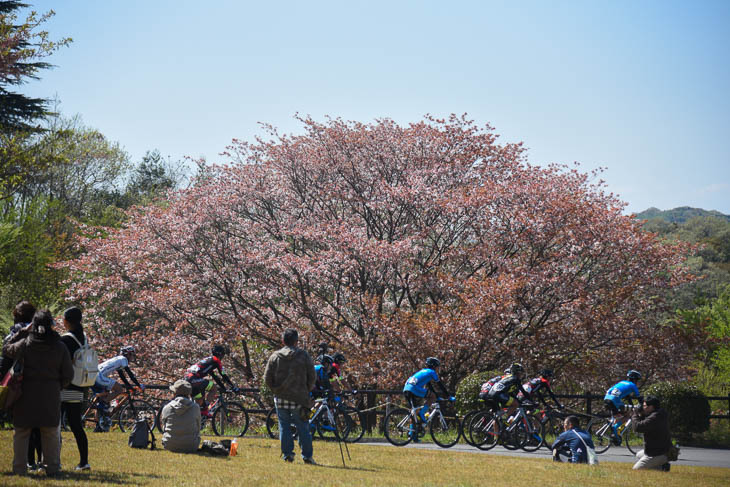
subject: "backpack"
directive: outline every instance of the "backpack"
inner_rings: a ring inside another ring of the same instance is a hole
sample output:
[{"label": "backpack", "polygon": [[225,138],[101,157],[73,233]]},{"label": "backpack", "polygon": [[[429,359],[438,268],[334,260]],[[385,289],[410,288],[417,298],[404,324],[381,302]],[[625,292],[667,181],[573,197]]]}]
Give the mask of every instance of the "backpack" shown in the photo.
[{"label": "backpack", "polygon": [[149,444],[152,451],[156,448],[155,443],[156,441],[153,433],[146,420],[142,419],[136,421],[129,437],[128,443],[130,447],[145,449]]},{"label": "backpack", "polygon": [[63,335],[72,337],[80,347],[74,353],[72,360],[74,375],[71,383],[76,386],[81,387],[88,387],[93,386],[98,375],[98,356],[95,350],[88,345],[88,340],[83,344],[70,332]]},{"label": "backpack", "polygon": [[202,452],[207,453],[213,456],[229,456],[230,451],[230,447],[226,448],[222,443],[208,440],[204,440],[200,446],[198,451]]}]

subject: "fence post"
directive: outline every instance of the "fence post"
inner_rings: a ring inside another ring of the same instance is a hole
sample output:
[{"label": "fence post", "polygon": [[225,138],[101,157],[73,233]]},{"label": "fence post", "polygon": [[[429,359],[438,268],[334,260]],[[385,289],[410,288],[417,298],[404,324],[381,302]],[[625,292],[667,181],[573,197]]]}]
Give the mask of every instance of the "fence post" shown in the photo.
[{"label": "fence post", "polygon": [[[367,429],[368,433],[371,433],[374,426],[377,426],[377,411],[373,410],[368,412],[366,417],[367,419]],[[368,392],[366,395],[366,409],[370,409],[374,407],[376,399],[376,394],[372,392]]]},{"label": "fence post", "polygon": [[588,415],[592,415],[592,393],[589,391],[584,391],[586,400],[586,412]]}]

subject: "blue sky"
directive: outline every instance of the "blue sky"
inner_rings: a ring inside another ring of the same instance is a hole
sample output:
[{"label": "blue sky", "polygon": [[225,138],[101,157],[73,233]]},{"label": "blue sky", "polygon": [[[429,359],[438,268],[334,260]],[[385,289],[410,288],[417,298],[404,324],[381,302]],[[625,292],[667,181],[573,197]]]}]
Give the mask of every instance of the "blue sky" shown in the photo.
[{"label": "blue sky", "polygon": [[28,1],[37,10],[55,9],[57,15],[45,25],[53,37],[71,36],[75,42],[49,59],[57,67],[21,88],[27,94],[46,97],[58,95],[64,115],[81,114],[85,123],[121,144],[137,162],[147,150],[156,149],[173,158],[205,156],[209,162],[223,162],[219,154],[233,138],[248,140],[263,133],[257,122],[271,123],[283,132],[301,132],[295,112],[321,119],[326,115],[366,122],[387,116],[402,124],[418,120],[426,113],[442,116],[466,113],[480,124],[491,123],[503,141],[523,141],[529,149],[529,161],[536,164],[580,162],[585,171],[604,166],[608,188],[629,204],[628,211],[687,206],[730,212],[730,1],[497,2],[371,1],[366,2],[122,1]]}]

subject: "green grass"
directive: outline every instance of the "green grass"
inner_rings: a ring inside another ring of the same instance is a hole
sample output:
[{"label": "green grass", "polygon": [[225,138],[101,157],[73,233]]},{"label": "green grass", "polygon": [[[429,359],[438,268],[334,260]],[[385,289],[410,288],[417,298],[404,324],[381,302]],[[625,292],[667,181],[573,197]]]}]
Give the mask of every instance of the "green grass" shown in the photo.
[{"label": "green grass", "polygon": [[[7,486],[146,485],[152,486],[217,485],[314,485],[318,486],[341,485],[371,486],[392,485],[498,485],[529,486],[538,484],[567,486],[632,485],[669,487],[690,485],[694,487],[730,485],[730,469],[682,466],[674,466],[669,474],[652,471],[633,472],[630,464],[604,463],[597,467],[556,464],[545,458],[528,459],[443,450],[430,451],[382,446],[349,445],[352,460],[343,468],[337,443],[316,441],[314,445],[314,456],[321,466],[309,466],[302,463],[299,456],[293,465],[279,460],[279,441],[269,439],[243,438],[239,440],[238,456],[227,458],[211,457],[193,454],[177,454],[159,450],[136,450],[126,446],[127,434],[116,432],[101,434],[89,433],[91,471],[82,473],[65,472],[60,479],[47,479],[41,474],[21,477],[10,475],[12,459],[12,431],[0,431],[0,470],[0,485]],[[63,433],[62,464],[68,469],[78,462],[78,453],[71,433]]]}]

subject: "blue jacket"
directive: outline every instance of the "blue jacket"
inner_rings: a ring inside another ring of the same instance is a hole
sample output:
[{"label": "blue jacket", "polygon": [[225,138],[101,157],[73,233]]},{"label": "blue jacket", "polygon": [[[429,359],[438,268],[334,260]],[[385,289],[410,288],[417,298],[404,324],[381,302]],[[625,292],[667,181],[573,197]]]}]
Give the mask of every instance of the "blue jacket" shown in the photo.
[{"label": "blue jacket", "polygon": [[[589,433],[579,428],[575,428],[562,433],[553,444],[553,449],[561,449],[565,450],[569,449],[571,454],[570,463],[587,463],[588,459],[586,450],[583,441],[589,448],[595,448],[594,444]],[[578,437],[579,434],[581,438]]]}]

